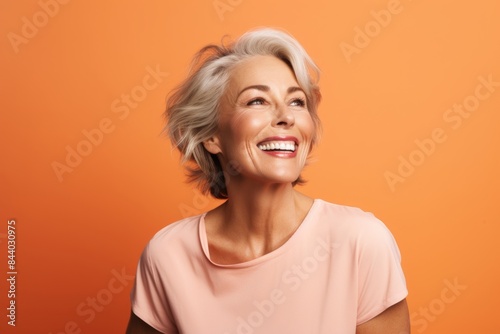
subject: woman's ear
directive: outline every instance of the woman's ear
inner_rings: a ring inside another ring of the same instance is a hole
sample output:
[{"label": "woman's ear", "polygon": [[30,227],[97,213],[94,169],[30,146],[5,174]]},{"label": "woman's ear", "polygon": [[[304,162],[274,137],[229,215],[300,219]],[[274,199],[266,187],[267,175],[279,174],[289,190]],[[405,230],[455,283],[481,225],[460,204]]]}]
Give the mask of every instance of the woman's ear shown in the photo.
[{"label": "woman's ear", "polygon": [[208,139],[202,142],[204,147],[209,153],[217,155],[217,154],[222,152],[219,139],[217,136],[213,136]]}]

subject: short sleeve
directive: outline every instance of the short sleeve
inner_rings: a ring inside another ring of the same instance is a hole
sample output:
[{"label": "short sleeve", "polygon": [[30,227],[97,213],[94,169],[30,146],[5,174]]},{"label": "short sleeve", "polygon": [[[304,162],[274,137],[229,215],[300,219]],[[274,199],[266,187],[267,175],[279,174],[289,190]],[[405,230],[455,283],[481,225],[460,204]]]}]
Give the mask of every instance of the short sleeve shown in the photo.
[{"label": "short sleeve", "polygon": [[165,287],[161,279],[158,274],[158,266],[155,260],[154,251],[149,243],[144,250],[139,261],[135,281],[131,293],[132,312],[138,317],[157,330],[163,333],[179,333],[173,323]]},{"label": "short sleeve", "polygon": [[374,218],[374,221],[369,223],[360,235],[358,242],[358,304],[357,325],[365,322],[373,318],[391,306],[404,299],[408,293],[405,279],[401,265],[401,256],[395,240],[390,232],[382,222]]}]

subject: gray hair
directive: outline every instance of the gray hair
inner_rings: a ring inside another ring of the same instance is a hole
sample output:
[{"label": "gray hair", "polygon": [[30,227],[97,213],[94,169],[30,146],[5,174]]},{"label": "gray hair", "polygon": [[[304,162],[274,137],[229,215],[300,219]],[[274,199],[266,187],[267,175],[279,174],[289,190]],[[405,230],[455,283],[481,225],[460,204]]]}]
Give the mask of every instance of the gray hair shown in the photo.
[{"label": "gray hair", "polygon": [[[263,55],[275,56],[285,62],[293,71],[299,85],[305,92],[309,111],[316,129],[312,139],[312,146],[317,142],[321,124],[317,114],[317,107],[322,97],[318,86],[319,72],[318,68],[304,49],[293,37],[286,33],[275,29],[266,28],[247,32],[230,45],[208,45],[201,49],[194,57],[190,74],[184,82],[172,91],[168,99],[165,114],[167,121],[166,131],[172,143],[181,153],[182,161],[187,169],[188,181],[196,183],[203,193],[209,193],[216,198],[222,199],[227,198],[226,180],[229,175],[225,174],[217,156],[210,153],[203,147],[203,142],[213,136],[218,128],[218,110],[233,68],[242,61],[252,56]],[[292,184],[303,183],[301,177]]]}]

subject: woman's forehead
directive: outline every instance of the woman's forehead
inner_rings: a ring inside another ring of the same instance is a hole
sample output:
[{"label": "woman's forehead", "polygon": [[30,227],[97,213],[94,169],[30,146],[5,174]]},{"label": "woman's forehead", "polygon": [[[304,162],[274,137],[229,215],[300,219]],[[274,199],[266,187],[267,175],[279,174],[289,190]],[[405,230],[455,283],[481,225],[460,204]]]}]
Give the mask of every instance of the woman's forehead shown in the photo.
[{"label": "woman's forehead", "polygon": [[231,72],[230,80],[229,83],[231,90],[241,91],[250,86],[265,86],[270,87],[283,86],[287,89],[291,86],[298,86],[298,84],[294,73],[286,63],[278,58],[273,56],[259,56],[261,55],[248,58],[236,65]]}]

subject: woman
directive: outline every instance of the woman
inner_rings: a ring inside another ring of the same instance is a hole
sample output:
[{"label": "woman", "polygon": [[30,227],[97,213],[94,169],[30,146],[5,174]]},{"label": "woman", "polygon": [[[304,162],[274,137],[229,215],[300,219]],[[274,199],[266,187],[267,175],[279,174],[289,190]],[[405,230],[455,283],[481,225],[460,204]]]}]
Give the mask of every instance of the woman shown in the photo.
[{"label": "woman", "polygon": [[222,205],[202,215],[191,217],[169,225],[157,233],[145,249],[140,260],[132,295],[132,311],[127,333],[161,333],[224,334],[279,333],[398,334],[409,333],[408,309],[405,300],[407,292],[398,249],[392,236],[385,226],[371,214],[355,208],[333,204],[301,194],[295,188],[310,151],[317,141],[320,124],[316,111],[320,98],[317,67],[297,41],[279,30],[263,29],[246,33],[230,46],[208,46],[198,53],[192,73],[169,99],[166,114],[168,120],[167,131],[174,145],[180,150],[192,181],[216,198],[227,199]]}]

